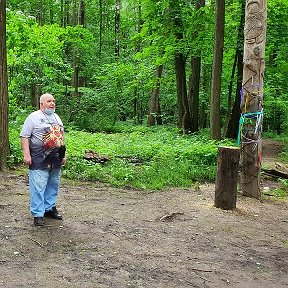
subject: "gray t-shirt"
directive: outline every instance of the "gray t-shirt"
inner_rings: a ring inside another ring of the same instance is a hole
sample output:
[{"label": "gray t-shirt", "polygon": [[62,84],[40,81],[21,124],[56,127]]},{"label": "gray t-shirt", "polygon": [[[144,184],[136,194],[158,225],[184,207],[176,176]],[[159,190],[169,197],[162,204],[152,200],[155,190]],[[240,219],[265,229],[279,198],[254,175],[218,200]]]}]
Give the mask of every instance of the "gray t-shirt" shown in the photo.
[{"label": "gray t-shirt", "polygon": [[33,112],[26,118],[23,126],[21,131],[20,136],[24,138],[29,138],[29,145],[32,161],[31,169],[56,168],[61,167],[61,162],[58,157],[59,147],[64,145],[64,127],[62,122],[59,116],[55,113],[49,115],[45,113],[40,110]]}]

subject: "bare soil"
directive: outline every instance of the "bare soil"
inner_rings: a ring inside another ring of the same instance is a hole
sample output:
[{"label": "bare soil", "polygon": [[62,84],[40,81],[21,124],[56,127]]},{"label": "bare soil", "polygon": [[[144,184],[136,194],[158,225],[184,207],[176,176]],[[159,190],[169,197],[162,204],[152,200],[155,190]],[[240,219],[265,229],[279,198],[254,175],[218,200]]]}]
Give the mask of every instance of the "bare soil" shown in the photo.
[{"label": "bare soil", "polygon": [[[89,287],[93,288],[112,287],[118,288],[134,287],[165,288],[176,287],[181,288],[192,287],[275,288],[288,287],[288,200],[275,198],[267,196],[260,200],[252,199],[238,195],[237,209],[230,211],[214,208],[214,183],[188,189],[174,189],[156,192],[148,191],[121,190],[99,183],[86,183],[74,182],[63,179],[59,199],[59,208],[64,218],[63,222],[46,218],[44,227],[34,227],[29,210],[28,176],[11,171],[0,175],[0,287],[10,288],[23,287]],[[263,147],[264,158],[271,164],[282,149],[282,145],[273,141],[265,141]],[[263,177],[262,187],[274,188],[280,186],[277,180]]]}]

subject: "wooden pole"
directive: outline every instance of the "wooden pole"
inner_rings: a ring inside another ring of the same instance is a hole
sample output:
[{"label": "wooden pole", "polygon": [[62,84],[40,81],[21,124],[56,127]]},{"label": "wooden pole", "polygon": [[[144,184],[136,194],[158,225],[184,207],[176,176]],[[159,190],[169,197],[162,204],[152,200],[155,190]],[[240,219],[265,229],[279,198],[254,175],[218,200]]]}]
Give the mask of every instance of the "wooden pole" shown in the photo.
[{"label": "wooden pole", "polygon": [[260,176],[262,152],[262,141],[263,99],[264,73],[265,65],[264,59],[265,55],[266,30],[267,14],[267,5],[266,0],[252,1],[254,0],[246,0],[246,7],[244,33],[244,43],[243,76],[241,99],[241,115],[239,129],[239,140],[241,140],[240,172],[240,182],[243,195],[260,199]]},{"label": "wooden pole", "polygon": [[218,149],[217,172],[217,176],[215,188],[215,199],[214,201],[215,207],[220,208],[227,210],[236,209],[237,192],[237,186],[239,175],[238,170],[239,166],[240,150],[238,147],[225,147],[219,146]]}]

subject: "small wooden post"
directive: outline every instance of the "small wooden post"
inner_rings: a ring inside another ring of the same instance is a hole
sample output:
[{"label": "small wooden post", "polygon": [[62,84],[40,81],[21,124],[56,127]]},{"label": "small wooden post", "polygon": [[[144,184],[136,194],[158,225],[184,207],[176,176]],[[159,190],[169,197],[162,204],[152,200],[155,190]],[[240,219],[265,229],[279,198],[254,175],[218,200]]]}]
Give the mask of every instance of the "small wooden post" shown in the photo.
[{"label": "small wooden post", "polygon": [[227,147],[219,146],[218,149],[217,172],[217,176],[215,188],[215,199],[214,201],[215,207],[224,209],[229,210],[236,208],[237,192],[238,173],[240,154],[240,149],[237,147]]}]

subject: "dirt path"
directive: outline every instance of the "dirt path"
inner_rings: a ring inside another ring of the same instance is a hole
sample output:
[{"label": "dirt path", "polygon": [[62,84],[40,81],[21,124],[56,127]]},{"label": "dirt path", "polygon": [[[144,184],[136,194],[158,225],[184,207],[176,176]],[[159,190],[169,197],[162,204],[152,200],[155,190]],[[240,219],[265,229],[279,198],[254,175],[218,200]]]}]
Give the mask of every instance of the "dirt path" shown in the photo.
[{"label": "dirt path", "polygon": [[[99,183],[78,183],[65,180],[62,185],[59,206],[64,217],[63,221],[46,220],[46,225],[42,227],[33,227],[29,209],[29,198],[27,177],[9,173],[0,175],[0,287],[10,288],[23,287],[88,287],[94,288],[111,287],[115,288],[138,287],[156,288],[221,287],[281,288],[288,286],[288,200],[272,201],[268,199],[260,201],[239,196],[236,211],[225,211],[213,207],[213,185],[202,185],[199,190],[192,189],[172,190],[151,193],[138,191],[116,189]],[[273,159],[268,146],[269,161]]]}]

